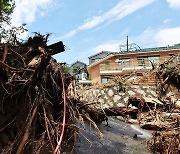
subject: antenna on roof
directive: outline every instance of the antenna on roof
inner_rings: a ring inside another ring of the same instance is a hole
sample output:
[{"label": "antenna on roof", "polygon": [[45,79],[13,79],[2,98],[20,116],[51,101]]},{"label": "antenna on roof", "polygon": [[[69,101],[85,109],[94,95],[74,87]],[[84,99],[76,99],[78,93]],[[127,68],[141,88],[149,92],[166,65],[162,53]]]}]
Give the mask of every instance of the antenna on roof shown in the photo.
[{"label": "antenna on roof", "polygon": [[126,52],[137,51],[141,51],[140,45],[139,47],[136,43],[129,43],[129,40],[127,35],[127,40],[126,44],[120,45],[119,44],[120,50],[120,52]]}]

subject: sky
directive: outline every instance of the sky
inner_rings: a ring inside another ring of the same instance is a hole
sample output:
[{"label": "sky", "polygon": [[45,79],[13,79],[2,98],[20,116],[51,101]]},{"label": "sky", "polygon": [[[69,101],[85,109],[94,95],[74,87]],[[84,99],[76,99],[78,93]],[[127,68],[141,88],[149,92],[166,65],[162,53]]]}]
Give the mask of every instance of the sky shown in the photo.
[{"label": "sky", "polygon": [[51,33],[48,44],[55,43],[62,40],[66,48],[65,52],[57,54],[53,57],[59,62],[66,62],[67,64],[71,64],[78,60],[88,64],[88,57],[102,51],[120,52],[120,45],[126,44],[126,38],[129,37],[129,43],[135,43],[141,48],[145,48],[165,46],[180,43],[180,20],[179,16],[180,12],[180,0],[15,0],[16,6],[12,18],[13,25],[17,25],[25,23],[28,30],[28,32],[23,34],[21,37],[26,38],[36,32],[43,34]]}]

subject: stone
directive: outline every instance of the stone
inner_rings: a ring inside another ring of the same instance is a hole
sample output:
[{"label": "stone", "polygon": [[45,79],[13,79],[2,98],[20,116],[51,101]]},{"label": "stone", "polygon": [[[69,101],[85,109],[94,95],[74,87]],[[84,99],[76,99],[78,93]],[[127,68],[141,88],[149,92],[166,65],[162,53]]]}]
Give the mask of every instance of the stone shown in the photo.
[{"label": "stone", "polygon": [[116,94],[113,98],[113,101],[116,102],[121,99],[121,96],[117,95]]},{"label": "stone", "polygon": [[127,103],[129,98],[127,97],[126,97],[123,99],[125,103]]},{"label": "stone", "polygon": [[126,106],[122,103],[118,103],[117,106],[120,107],[124,107]]},{"label": "stone", "polygon": [[131,91],[128,91],[128,93],[130,96],[135,95],[135,92]]},{"label": "stone", "polygon": [[108,92],[108,94],[110,97],[114,95],[114,93],[112,89],[111,88]]},{"label": "stone", "polygon": [[94,89],[93,94],[95,97],[97,93],[96,94],[96,90],[95,91]]},{"label": "stone", "polygon": [[118,91],[116,90],[118,90],[117,86],[114,86],[114,90]]},{"label": "stone", "polygon": [[137,92],[144,96],[146,95],[145,91],[144,90],[140,90]]},{"label": "stone", "polygon": [[108,105],[111,107],[115,106],[114,105],[114,103],[112,102],[108,102]]},{"label": "stone", "polygon": [[147,91],[147,93],[151,93],[151,89],[147,89],[146,93]]},{"label": "stone", "polygon": [[155,91],[151,91],[151,94],[155,97],[157,97],[157,93]]},{"label": "stone", "polygon": [[110,108],[110,106],[106,104],[104,104],[103,103],[102,108]]},{"label": "stone", "polygon": [[140,87],[136,85],[131,86],[132,89],[140,89]]},{"label": "stone", "polygon": [[141,88],[145,89],[149,89],[149,86],[144,86]]},{"label": "stone", "polygon": [[147,97],[152,98],[153,98],[152,95],[147,95]]},{"label": "stone", "polygon": [[125,94],[126,93],[121,93],[123,92],[119,93],[119,95],[124,96]]},{"label": "stone", "polygon": [[98,102],[103,103],[104,103],[104,99],[100,98],[98,101]]},{"label": "stone", "polygon": [[108,98],[106,94],[104,97],[105,100],[108,100]]},{"label": "stone", "polygon": [[101,90],[101,93],[104,94],[105,94],[104,90]]}]

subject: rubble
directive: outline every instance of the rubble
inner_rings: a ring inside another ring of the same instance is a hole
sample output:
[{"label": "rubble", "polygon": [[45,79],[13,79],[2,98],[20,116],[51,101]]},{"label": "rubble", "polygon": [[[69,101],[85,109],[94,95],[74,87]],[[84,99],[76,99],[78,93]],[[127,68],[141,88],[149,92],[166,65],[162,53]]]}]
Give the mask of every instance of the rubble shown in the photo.
[{"label": "rubble", "polygon": [[[175,154],[180,152],[180,135],[179,137],[180,131],[180,120],[179,99],[179,95],[175,97],[174,97],[168,94],[172,94],[176,89],[178,95],[179,91],[180,87],[179,81],[180,77],[180,63],[175,63],[173,62],[175,57],[172,57],[167,61],[162,64],[157,68],[153,71],[156,75],[159,80],[157,85],[159,90],[160,90],[158,98],[147,98],[140,96],[133,96],[129,98],[129,102],[128,106],[130,105],[135,106],[138,108],[137,117],[139,124],[141,128],[155,131],[153,137],[151,138],[147,141],[147,145],[148,149],[152,151],[154,153],[163,153],[161,154],[170,153]],[[168,92],[168,87],[170,87],[170,85],[174,85],[170,92]],[[131,119],[128,121],[132,121]]]},{"label": "rubble", "polygon": [[[128,76],[126,74],[119,77],[117,75],[111,82],[101,85],[95,85],[93,88],[97,91],[108,87],[117,87],[118,91],[126,95],[126,91],[127,85],[130,86],[134,84],[139,84],[144,83],[141,85],[148,84],[152,85],[152,82],[156,88],[157,93],[157,97],[148,97],[142,94],[136,94],[134,95],[135,92],[128,93],[126,97],[128,96],[128,103],[126,107],[122,106],[120,107],[114,107],[106,108],[104,104],[104,108],[97,108],[102,103],[96,103],[89,105],[94,109],[99,109],[99,113],[105,113],[107,117],[110,116],[122,116],[126,122],[134,124],[139,124],[141,128],[153,131],[154,136],[147,141],[147,145],[148,149],[155,153],[159,153],[163,154],[168,153],[176,154],[180,153],[180,148],[179,144],[180,140],[180,108],[179,104],[180,100],[180,64],[177,59],[174,61],[175,58],[180,58],[174,56],[167,61],[157,66],[151,67],[154,68],[150,71],[144,72],[144,75],[141,77],[137,77],[135,72],[134,72]],[[92,87],[89,87],[85,90],[91,89]],[[117,106],[116,102],[113,103]],[[128,95],[134,94],[132,96]]]},{"label": "rubble", "polygon": [[171,132],[170,134],[166,133],[159,132],[155,132],[153,135],[153,136],[149,141],[148,139],[147,145],[148,149],[152,151],[153,153],[170,154],[178,154],[180,151],[180,134],[176,132]]}]

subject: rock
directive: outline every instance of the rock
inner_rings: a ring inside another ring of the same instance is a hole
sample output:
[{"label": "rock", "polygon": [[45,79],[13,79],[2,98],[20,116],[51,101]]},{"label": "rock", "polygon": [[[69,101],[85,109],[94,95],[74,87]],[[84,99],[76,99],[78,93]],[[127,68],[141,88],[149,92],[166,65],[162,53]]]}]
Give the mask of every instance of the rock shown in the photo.
[{"label": "rock", "polygon": [[108,94],[110,97],[114,95],[113,89],[112,91],[111,88],[108,92]]},{"label": "rock", "polygon": [[130,96],[135,95],[135,92],[131,91],[128,91],[128,93]]},{"label": "rock", "polygon": [[116,102],[122,98],[118,95],[116,95],[113,97],[113,101]]},{"label": "rock", "polygon": [[122,103],[118,103],[117,106],[120,107],[124,107],[126,106]]}]

